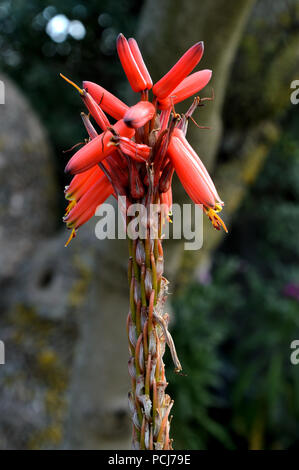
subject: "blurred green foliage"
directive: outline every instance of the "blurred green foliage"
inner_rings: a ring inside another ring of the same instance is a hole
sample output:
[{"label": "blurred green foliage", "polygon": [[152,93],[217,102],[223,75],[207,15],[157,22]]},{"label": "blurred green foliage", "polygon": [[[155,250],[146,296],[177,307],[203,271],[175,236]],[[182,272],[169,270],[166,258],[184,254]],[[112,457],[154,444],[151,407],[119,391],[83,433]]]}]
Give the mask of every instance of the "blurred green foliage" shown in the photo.
[{"label": "blurred green foliage", "polygon": [[299,111],[295,106],[286,119],[284,132],[280,140],[268,157],[265,167],[236,215],[229,234],[216,254],[213,269],[206,277],[206,283],[192,285],[174,302],[176,317],[173,334],[186,377],[176,376],[169,377],[170,393],[175,399],[173,430],[176,448],[222,448],[285,449],[298,447],[299,393],[299,367],[290,363],[291,342],[299,337],[299,248],[298,244],[299,222],[299,134]]}]

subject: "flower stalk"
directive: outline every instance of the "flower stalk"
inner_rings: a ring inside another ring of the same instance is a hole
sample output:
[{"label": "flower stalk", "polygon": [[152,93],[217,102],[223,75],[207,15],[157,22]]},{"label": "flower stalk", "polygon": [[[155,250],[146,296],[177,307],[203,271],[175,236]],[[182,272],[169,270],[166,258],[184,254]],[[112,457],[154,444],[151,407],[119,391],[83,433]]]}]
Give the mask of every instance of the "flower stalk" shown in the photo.
[{"label": "flower stalk", "polygon": [[[128,278],[130,290],[130,308],[127,319],[129,354],[128,367],[133,389],[129,392],[129,403],[132,416],[133,428],[133,440],[132,444],[134,449],[161,450],[172,450],[172,440],[169,436],[170,418],[170,413],[173,403],[166,391],[167,384],[163,359],[166,343],[171,344],[171,350],[176,360],[176,371],[180,372],[181,366],[177,358],[172,338],[168,330],[168,315],[163,313],[163,307],[167,298],[168,282],[164,276],[160,267],[157,272],[157,265],[161,266],[163,262],[163,251],[161,238],[150,238],[148,226],[145,240],[138,239],[129,241],[129,249]],[[161,208],[158,206],[158,223],[156,237],[161,233]]]}]

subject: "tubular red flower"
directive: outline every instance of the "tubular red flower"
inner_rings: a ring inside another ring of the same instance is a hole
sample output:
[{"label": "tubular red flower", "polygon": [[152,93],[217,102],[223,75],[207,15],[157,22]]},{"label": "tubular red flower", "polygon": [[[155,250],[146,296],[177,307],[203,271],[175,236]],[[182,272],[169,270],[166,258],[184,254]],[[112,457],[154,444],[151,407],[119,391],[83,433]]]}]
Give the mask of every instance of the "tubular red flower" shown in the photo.
[{"label": "tubular red flower", "polygon": [[[72,179],[70,185],[66,186],[64,193],[67,200],[71,200],[75,201],[79,199],[77,199],[77,194],[79,190],[94,172],[96,168],[94,166],[88,170],[82,173],[75,175]],[[90,138],[93,139],[98,135],[91,123],[87,115],[82,112],[81,115],[84,125],[88,133]],[[98,166],[98,170],[100,170]]]},{"label": "tubular red flower", "polygon": [[148,90],[152,88],[153,85],[151,77],[144,62],[142,55],[138,46],[137,41],[133,38],[129,38],[128,42],[129,46],[134,58],[137,65],[146,83],[146,87]]},{"label": "tubular red flower", "polygon": [[89,81],[83,81],[83,87],[93,98],[101,107],[104,111],[115,119],[118,120],[122,119],[124,115],[129,108],[128,106],[104,88],[99,85]]},{"label": "tubular red flower", "polygon": [[172,68],[169,72],[165,75],[154,85],[153,90],[154,95],[160,100],[164,99],[179,85],[182,80],[188,76],[201,59],[203,54],[204,48],[203,42],[198,42],[190,48]]},{"label": "tubular red flower", "polygon": [[[76,189],[71,195],[71,197],[65,198],[75,200],[77,203],[87,191],[100,179],[104,176],[104,172],[100,169],[98,165],[97,165],[88,170],[91,172],[88,178],[78,187]],[[80,176],[80,174],[75,176]],[[105,177],[107,180],[106,176]]]},{"label": "tubular red flower", "polygon": [[212,70],[201,70],[187,77],[172,91],[171,95],[164,99],[158,102],[158,107],[163,110],[167,109],[173,105],[180,102],[199,92],[202,89],[208,84],[212,76]]},{"label": "tubular red flower", "polygon": [[88,110],[99,126],[100,126],[102,130],[106,130],[110,125],[109,119],[107,117],[101,108],[96,102],[90,94],[85,90],[83,90],[83,93],[82,98]]},{"label": "tubular red flower", "polygon": [[124,122],[128,127],[137,129],[143,126],[154,117],[156,111],[154,105],[147,101],[139,101],[137,104],[129,108],[126,113],[124,117]]},{"label": "tubular red flower", "polygon": [[216,199],[207,182],[204,172],[199,164],[197,159],[195,159],[193,155],[186,147],[180,138],[172,136],[167,152],[172,162],[182,184],[187,193],[196,204],[201,204],[207,207],[214,208],[216,204]]},{"label": "tubular red flower", "polygon": [[[114,151],[113,146],[108,145],[112,136],[111,131],[106,131],[96,137],[75,153],[66,166],[65,171],[74,174],[83,172],[87,170],[103,160]],[[129,128],[122,119],[113,126],[115,132],[128,137],[132,137],[134,134],[134,130]]]},{"label": "tubular red flower", "polygon": [[191,146],[187,140],[183,131],[179,129],[174,129],[173,136],[178,138],[181,142],[185,150],[190,156],[199,166],[202,172],[205,181],[216,202],[222,206],[223,206],[223,202],[220,197],[217,191],[212,179],[203,163],[197,154]]},{"label": "tubular red flower", "polygon": [[147,82],[139,68],[136,62],[127,40],[123,34],[119,34],[116,42],[118,55],[123,68],[125,73],[132,88],[134,92],[139,92],[147,89]]},{"label": "tubular red flower", "polygon": [[103,176],[84,194],[80,200],[64,219],[68,228],[76,229],[86,222],[93,216],[98,205],[102,204],[113,192],[113,188],[105,176]]},{"label": "tubular red flower", "polygon": [[68,200],[76,200],[76,194],[79,189],[85,182],[93,173],[96,167],[92,167],[92,168],[82,173],[78,174],[73,177],[71,182],[70,185],[66,186],[64,193],[65,193],[65,198]]}]

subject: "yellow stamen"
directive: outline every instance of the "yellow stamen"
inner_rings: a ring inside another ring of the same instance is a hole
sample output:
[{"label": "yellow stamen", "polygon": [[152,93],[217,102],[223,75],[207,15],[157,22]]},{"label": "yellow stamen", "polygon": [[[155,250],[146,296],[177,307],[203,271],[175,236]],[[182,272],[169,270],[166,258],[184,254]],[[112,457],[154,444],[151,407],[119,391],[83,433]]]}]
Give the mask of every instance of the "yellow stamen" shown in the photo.
[{"label": "yellow stamen", "polygon": [[66,216],[67,216],[72,209],[76,204],[76,201],[75,200],[71,200],[66,209],[65,217]]},{"label": "yellow stamen", "polygon": [[221,225],[227,234],[228,232],[227,228],[221,217],[216,213],[218,212],[222,209],[220,205],[221,204],[216,204],[215,207],[215,209],[209,208],[204,208],[204,210],[206,214],[210,219],[215,229],[216,227],[219,231],[219,229]]},{"label": "yellow stamen", "polygon": [[76,230],[74,229],[72,229],[72,231],[67,242],[66,241],[65,247],[67,247],[71,241],[76,235]]},{"label": "yellow stamen", "polygon": [[66,77],[62,74],[60,72],[60,76],[66,81],[77,89],[80,94],[80,95],[84,95],[84,90],[82,89],[72,81]]},{"label": "yellow stamen", "polygon": [[224,222],[221,218],[216,212],[214,215],[215,219],[219,222],[225,231],[227,234],[228,232],[228,230]]}]

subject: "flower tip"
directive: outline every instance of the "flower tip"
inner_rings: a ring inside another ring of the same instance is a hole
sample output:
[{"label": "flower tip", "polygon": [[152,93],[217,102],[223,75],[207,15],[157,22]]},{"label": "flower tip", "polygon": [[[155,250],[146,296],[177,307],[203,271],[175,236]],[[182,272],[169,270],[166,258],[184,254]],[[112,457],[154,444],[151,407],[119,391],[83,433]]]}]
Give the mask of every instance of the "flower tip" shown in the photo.
[{"label": "flower tip", "polygon": [[69,161],[66,166],[64,170],[64,173],[67,174],[72,174],[71,168],[70,161]]},{"label": "flower tip", "polygon": [[127,40],[125,36],[121,33],[117,36],[116,43],[116,47],[118,48],[122,46],[124,46],[125,43],[127,43]]},{"label": "flower tip", "polygon": [[204,52],[204,42],[202,41],[197,42],[199,43],[194,44],[193,48],[194,52],[195,52],[201,56],[201,58]]},{"label": "flower tip", "polygon": [[202,57],[204,53],[204,42],[202,41],[199,42],[194,45],[194,52],[197,53],[200,58],[199,57],[199,61]]}]

